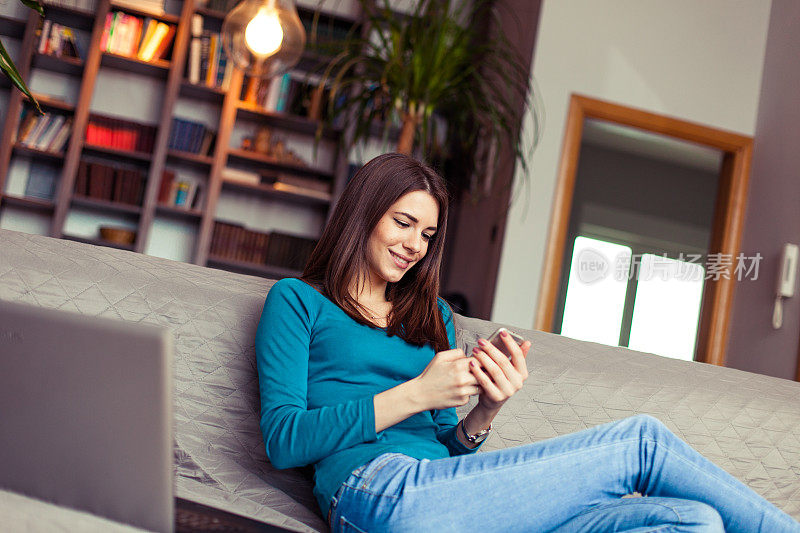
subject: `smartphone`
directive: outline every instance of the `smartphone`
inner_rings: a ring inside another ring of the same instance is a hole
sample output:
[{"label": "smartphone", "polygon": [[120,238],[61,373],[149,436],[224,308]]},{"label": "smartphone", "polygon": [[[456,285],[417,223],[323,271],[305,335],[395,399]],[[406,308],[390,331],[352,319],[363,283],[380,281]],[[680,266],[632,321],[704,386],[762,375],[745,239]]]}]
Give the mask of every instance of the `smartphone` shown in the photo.
[{"label": "smartphone", "polygon": [[496,347],[502,352],[511,360],[511,355],[506,352],[505,344],[500,335],[505,330],[518,345],[522,345],[525,340],[519,335],[506,329],[501,327],[494,332],[487,340]]}]

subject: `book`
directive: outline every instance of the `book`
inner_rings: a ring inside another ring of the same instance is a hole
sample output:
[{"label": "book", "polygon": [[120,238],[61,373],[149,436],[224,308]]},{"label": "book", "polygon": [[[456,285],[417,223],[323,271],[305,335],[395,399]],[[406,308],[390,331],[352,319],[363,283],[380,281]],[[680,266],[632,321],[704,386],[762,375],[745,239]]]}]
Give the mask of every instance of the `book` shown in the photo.
[{"label": "book", "polygon": [[72,117],[68,117],[63,124],[58,132],[54,137],[52,141],[45,149],[46,151],[55,152],[62,152],[65,148],[71,132],[72,122]]},{"label": "book", "polygon": [[25,196],[50,200],[54,199],[55,191],[55,186],[60,170],[58,166],[34,160],[30,163],[28,179],[25,190]]},{"label": "book", "polygon": [[165,13],[164,0],[114,0],[110,3],[114,6],[130,8],[160,16]]},{"label": "book", "polygon": [[57,114],[53,116],[47,127],[39,137],[34,146],[40,150],[46,150],[60,130],[67,118],[63,115]]},{"label": "book", "polygon": [[157,22],[153,33],[147,41],[142,43],[140,50],[138,51],[137,58],[143,61],[151,61],[156,58],[156,53],[164,39],[166,38],[170,31],[170,26],[162,22]]},{"label": "book", "polygon": [[52,20],[46,19],[42,22],[42,27],[40,31],[40,38],[38,48],[38,52],[41,54],[46,54],[48,51],[50,28],[52,24]]},{"label": "book", "polygon": [[261,182],[261,176],[256,172],[247,171],[228,167],[224,167],[221,172],[223,181],[227,181],[236,183],[240,183],[250,185],[259,185]]},{"label": "book", "polygon": [[166,35],[162,38],[154,54],[153,59],[158,60],[165,59],[172,44],[172,42],[176,32],[176,26],[172,25],[169,25]]},{"label": "book", "polygon": [[203,19],[201,15],[195,14],[192,18],[192,38],[190,44],[189,56],[188,77],[189,83],[198,84],[200,80],[201,52],[201,40],[203,25]]},{"label": "book", "polygon": [[175,172],[169,170],[165,170],[162,172],[162,176],[159,189],[158,200],[159,204],[168,204],[172,185],[175,179]]}]

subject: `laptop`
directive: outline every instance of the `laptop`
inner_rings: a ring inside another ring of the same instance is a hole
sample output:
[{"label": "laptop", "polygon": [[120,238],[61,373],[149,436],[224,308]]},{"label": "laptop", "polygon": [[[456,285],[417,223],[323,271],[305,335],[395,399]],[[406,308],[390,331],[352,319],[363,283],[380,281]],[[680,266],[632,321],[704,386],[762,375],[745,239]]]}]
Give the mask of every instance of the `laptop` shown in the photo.
[{"label": "laptop", "polygon": [[172,378],[173,339],[169,330],[156,326],[88,316],[0,300],[0,489],[8,490],[153,531],[174,530]]}]

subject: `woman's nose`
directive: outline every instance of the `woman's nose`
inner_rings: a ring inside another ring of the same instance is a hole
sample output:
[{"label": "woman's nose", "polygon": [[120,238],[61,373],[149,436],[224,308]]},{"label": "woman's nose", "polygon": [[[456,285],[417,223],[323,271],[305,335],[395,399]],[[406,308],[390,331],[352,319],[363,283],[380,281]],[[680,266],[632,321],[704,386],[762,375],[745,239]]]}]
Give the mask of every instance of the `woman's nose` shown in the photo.
[{"label": "woman's nose", "polygon": [[418,253],[421,247],[421,236],[415,234],[408,237],[405,241],[404,246],[408,251],[412,253]]}]

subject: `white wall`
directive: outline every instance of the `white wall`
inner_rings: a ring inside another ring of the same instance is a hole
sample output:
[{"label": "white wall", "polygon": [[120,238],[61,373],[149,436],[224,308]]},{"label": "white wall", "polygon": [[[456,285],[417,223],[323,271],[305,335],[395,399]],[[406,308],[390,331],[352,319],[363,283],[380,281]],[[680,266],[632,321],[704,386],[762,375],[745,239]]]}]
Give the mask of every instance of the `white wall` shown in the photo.
[{"label": "white wall", "polygon": [[668,2],[651,0],[544,0],[533,64],[533,73],[540,89],[547,119],[539,146],[529,161],[530,187],[519,189],[520,172],[516,177],[520,194],[509,213],[491,320],[530,328],[534,322],[559,158],[570,94],[577,93],[750,135],[754,132],[771,2],[767,0],[675,0]]}]

